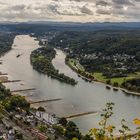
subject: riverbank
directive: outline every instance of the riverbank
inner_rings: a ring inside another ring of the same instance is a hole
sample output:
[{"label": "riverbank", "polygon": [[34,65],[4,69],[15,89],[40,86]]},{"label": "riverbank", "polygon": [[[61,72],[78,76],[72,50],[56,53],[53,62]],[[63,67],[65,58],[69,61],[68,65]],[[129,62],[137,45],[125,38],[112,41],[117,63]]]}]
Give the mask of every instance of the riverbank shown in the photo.
[{"label": "riverbank", "polygon": [[[116,91],[120,90],[124,92],[122,93],[129,94],[139,96],[140,96],[140,93],[135,92],[127,90],[128,89],[123,88],[118,85],[118,87],[106,84],[106,81],[104,80],[100,80],[96,77],[96,73],[95,75],[89,73],[85,71],[83,67],[79,64],[77,64],[77,61],[73,59],[70,59],[66,57],[65,61],[68,66],[74,71],[78,74],[78,76],[82,78],[84,80],[88,82],[98,82],[102,83],[106,85],[106,87],[110,87],[106,89],[110,90],[111,88],[115,91]],[[116,82],[115,80],[114,82]]]}]

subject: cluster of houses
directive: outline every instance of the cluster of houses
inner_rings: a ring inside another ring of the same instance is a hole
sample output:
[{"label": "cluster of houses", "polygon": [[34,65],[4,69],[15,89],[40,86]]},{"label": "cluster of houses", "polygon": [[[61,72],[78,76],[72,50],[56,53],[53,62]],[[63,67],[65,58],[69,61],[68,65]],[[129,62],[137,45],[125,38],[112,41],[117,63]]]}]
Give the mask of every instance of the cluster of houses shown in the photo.
[{"label": "cluster of houses", "polygon": [[[46,140],[47,136],[47,135],[41,133],[37,128],[38,125],[46,125],[48,129],[48,133],[50,133],[54,135],[55,131],[52,127],[53,125],[58,123],[57,119],[54,114],[47,113],[40,111],[36,111],[28,112],[19,109],[19,110],[14,111],[9,113],[9,116],[11,120],[11,122],[6,120],[5,117],[2,121],[2,123],[0,123],[0,139],[5,140],[15,140],[17,132],[20,132],[22,128],[24,132],[26,130],[30,131],[30,135],[31,133],[34,138],[34,136],[39,138],[41,140]],[[14,122],[18,125],[16,126],[21,126],[21,128],[20,130],[15,127],[12,126],[13,121]],[[28,126],[30,127],[25,127],[24,125]]]},{"label": "cluster of houses", "polygon": [[9,123],[5,120],[3,120],[0,124],[0,139],[3,140],[15,140],[17,132],[17,129],[9,125]]},{"label": "cluster of houses", "polygon": [[81,54],[80,57],[82,59],[94,60],[98,60],[100,59],[102,61],[108,61],[109,63],[109,60],[112,64],[112,68],[114,65],[115,69],[125,71],[131,71],[132,68],[132,71],[136,71],[136,68],[131,66],[129,62],[129,61],[133,62],[131,61],[135,62],[136,66],[137,64],[137,63],[135,59],[135,56],[126,54],[120,54],[108,55],[104,55],[101,53],[94,53],[90,54]]},{"label": "cluster of houses", "polygon": [[48,45],[49,42],[54,38],[55,38],[58,33],[58,32],[53,31],[50,31],[46,32],[44,36],[41,36],[38,38],[42,46],[44,46]]}]

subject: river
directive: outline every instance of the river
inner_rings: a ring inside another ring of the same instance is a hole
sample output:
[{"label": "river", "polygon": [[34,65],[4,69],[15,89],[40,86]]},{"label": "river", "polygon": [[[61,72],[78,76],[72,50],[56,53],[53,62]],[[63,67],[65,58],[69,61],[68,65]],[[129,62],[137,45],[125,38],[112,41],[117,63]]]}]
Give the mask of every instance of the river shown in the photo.
[{"label": "river", "polygon": [[[14,90],[28,88],[36,88],[36,91],[25,92],[21,92],[21,94],[32,100],[50,99],[57,98],[62,98],[62,100],[54,102],[46,103],[42,103],[38,106],[44,106],[48,112],[54,113],[59,116],[67,116],[79,113],[90,111],[100,111],[104,107],[107,102],[115,102],[114,112],[115,114],[110,121],[111,124],[114,124],[120,127],[120,121],[122,118],[126,119],[129,125],[132,125],[131,121],[135,118],[140,116],[140,97],[130,95],[130,96],[126,95],[120,91],[116,92],[112,90],[107,90],[104,84],[100,83],[88,83],[78,77],[76,73],[71,70],[65,63],[65,54],[60,50],[56,50],[57,54],[53,62],[54,66],[62,72],[69,76],[74,78],[78,81],[78,85],[74,86],[69,85],[50,78],[45,75],[39,73],[34,70],[33,69],[30,63],[30,53],[34,50],[38,48],[38,41],[31,37],[27,35],[18,35],[15,39],[12,48],[12,50],[7,53],[2,57],[3,63],[0,67],[0,71],[8,74],[9,80],[22,80],[18,83],[9,83],[5,84],[9,89]],[[72,119],[78,126],[83,133],[87,132],[91,128],[96,127],[100,118],[99,114],[91,114],[93,115],[88,115],[75,118]],[[17,54],[23,54],[17,58]]]}]

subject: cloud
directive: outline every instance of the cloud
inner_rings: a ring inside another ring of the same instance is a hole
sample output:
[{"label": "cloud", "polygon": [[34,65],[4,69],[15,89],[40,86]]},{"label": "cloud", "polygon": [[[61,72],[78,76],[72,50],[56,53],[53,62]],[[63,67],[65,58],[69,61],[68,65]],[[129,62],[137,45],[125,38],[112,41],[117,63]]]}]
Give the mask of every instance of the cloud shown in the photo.
[{"label": "cloud", "polygon": [[107,21],[105,20],[112,21],[140,21],[140,0],[27,0],[11,0],[5,0],[3,3],[3,0],[0,0],[0,21],[7,21],[5,20],[14,21],[43,20],[67,21],[91,22],[98,21]]},{"label": "cloud", "polygon": [[130,0],[112,0],[115,4],[128,5],[134,5],[134,3]]},{"label": "cloud", "polygon": [[101,9],[97,9],[96,13],[104,15],[110,15],[111,13],[111,11],[109,10]]},{"label": "cloud", "polygon": [[83,6],[81,9],[81,13],[83,13],[89,15],[93,15],[93,11],[88,8],[87,6]]},{"label": "cloud", "polygon": [[96,1],[96,5],[99,6],[99,5],[102,6],[106,6],[110,5],[110,3],[102,0],[98,0],[100,1]]}]

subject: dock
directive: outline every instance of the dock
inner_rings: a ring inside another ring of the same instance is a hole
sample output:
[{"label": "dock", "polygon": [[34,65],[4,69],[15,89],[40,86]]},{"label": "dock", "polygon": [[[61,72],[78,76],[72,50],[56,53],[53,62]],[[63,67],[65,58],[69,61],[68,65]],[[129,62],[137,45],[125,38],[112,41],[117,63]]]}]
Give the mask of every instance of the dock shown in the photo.
[{"label": "dock", "polygon": [[62,98],[58,98],[54,99],[49,99],[37,101],[29,101],[31,105],[32,104],[43,103],[47,102],[51,102],[58,101],[62,100]]},{"label": "dock", "polygon": [[27,89],[23,89],[15,90],[11,90],[11,92],[16,92],[29,91],[33,91],[37,89],[35,88],[31,88]]},{"label": "dock", "polygon": [[97,111],[87,111],[89,112],[85,112],[72,115],[65,117],[66,119],[70,119],[83,116],[94,114],[97,114],[99,112]]},{"label": "dock", "polygon": [[7,80],[5,81],[1,82],[3,83],[9,83],[20,82],[22,80]]},{"label": "dock", "polygon": [[0,73],[0,76],[7,75],[9,74],[7,73]]}]

